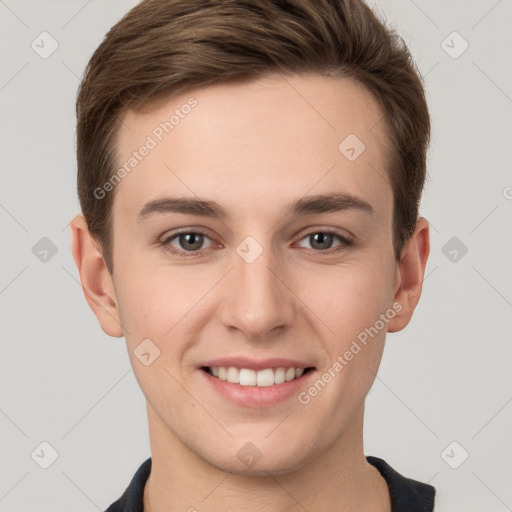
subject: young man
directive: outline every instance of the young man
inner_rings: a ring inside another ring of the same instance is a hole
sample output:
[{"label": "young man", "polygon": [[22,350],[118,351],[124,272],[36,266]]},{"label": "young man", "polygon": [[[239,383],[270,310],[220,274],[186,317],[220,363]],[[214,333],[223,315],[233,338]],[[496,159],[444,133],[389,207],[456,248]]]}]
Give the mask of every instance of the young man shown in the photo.
[{"label": "young man", "polygon": [[363,455],[364,402],[378,370],[387,333],[405,328],[419,300],[429,248],[428,223],[418,216],[430,127],[422,83],[406,49],[360,0],[145,0],[110,30],[88,65],[77,102],[78,189],[83,213],[72,222],[73,252],[87,300],[107,335],[125,337],[133,369],[147,402],[151,458],[142,464],[123,496],[108,508],[108,512],[241,511],[335,511],[412,512],[433,510],[434,487],[403,477],[382,459]]}]

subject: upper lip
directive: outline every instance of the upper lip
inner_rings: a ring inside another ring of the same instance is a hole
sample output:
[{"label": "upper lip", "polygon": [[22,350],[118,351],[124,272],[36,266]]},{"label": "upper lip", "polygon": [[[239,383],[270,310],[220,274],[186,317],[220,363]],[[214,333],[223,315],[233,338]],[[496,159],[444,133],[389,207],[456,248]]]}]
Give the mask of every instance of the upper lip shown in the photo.
[{"label": "upper lip", "polygon": [[239,369],[243,368],[256,370],[260,370],[272,368],[273,369],[281,367],[290,368],[304,368],[302,369],[313,367],[313,365],[307,362],[286,358],[273,358],[259,359],[244,357],[226,357],[209,360],[201,364],[200,367],[235,367]]}]

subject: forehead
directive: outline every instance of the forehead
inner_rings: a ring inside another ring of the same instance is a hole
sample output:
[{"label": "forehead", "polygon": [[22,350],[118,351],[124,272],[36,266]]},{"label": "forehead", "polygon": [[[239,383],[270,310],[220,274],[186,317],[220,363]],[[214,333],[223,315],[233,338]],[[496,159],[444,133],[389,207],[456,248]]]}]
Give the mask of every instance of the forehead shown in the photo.
[{"label": "forehead", "polygon": [[119,133],[117,149],[118,164],[130,170],[117,188],[114,207],[132,215],[144,202],[168,195],[215,197],[218,203],[229,203],[230,207],[261,209],[263,204],[269,213],[277,202],[288,202],[309,192],[317,194],[338,190],[356,195],[383,208],[391,207],[392,195],[386,170],[388,147],[382,111],[374,97],[359,83],[351,79],[336,79],[313,75],[282,76],[276,75],[247,82],[222,84],[196,89],[137,112],[130,110],[125,115]]}]

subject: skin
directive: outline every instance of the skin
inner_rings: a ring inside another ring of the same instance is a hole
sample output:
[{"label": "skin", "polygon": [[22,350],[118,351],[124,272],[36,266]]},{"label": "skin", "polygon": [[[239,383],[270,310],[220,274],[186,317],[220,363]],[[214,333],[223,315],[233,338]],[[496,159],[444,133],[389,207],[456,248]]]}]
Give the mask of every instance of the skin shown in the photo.
[{"label": "skin", "polygon": [[[113,275],[106,270],[99,245],[90,235],[82,215],[72,222],[73,252],[87,300],[107,335],[125,337],[134,372],[146,398],[153,468],[144,493],[144,510],[154,512],[196,510],[280,511],[297,510],[391,511],[387,485],[376,469],[366,462],[363,449],[364,401],[374,381],[383,352],[386,332],[400,331],[408,324],[420,297],[429,248],[428,222],[421,217],[398,262],[393,257],[392,230],[393,194],[385,172],[389,145],[381,121],[382,111],[371,94],[356,81],[315,75],[271,76],[246,83],[216,85],[186,93],[141,112],[127,111],[118,141],[119,162],[125,162],[159,123],[193,96],[198,104],[116,188],[113,209]],[[359,335],[396,303],[402,309],[306,406],[294,398],[269,408],[246,408],[231,404],[205,384],[197,365],[209,359],[226,356],[285,357],[313,362],[318,379]],[[169,212],[152,215],[138,222],[137,216],[147,202],[168,196],[177,196],[215,200],[231,213],[224,219]],[[302,197],[335,192],[350,194],[372,205],[372,213],[354,208],[336,212],[288,216],[284,206]],[[187,252],[177,237],[164,244],[160,243],[180,228],[203,228],[208,234],[198,257],[179,257],[165,247]],[[341,141],[353,132],[367,147],[353,163],[337,149]],[[133,353],[143,339],[149,339],[160,349],[160,357],[145,367]],[[247,236],[252,236],[264,250],[253,263],[247,263],[235,250]],[[261,452],[261,458],[253,467],[244,467],[236,453],[249,441]],[[347,247],[336,236],[319,249],[309,235],[328,231],[353,240]]]}]

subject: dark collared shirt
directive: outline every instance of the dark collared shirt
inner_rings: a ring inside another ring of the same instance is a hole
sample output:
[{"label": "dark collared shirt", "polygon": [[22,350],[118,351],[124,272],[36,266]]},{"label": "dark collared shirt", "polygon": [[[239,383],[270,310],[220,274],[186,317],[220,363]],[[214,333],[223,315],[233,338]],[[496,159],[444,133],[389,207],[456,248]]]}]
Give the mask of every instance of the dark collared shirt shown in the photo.
[{"label": "dark collared shirt", "polygon": [[[407,478],[396,471],[382,459],[371,456],[365,457],[369,463],[376,467],[386,481],[388,486],[391,499],[392,512],[433,512],[434,506],[435,488],[431,485]],[[151,470],[151,458],[148,458],[138,469],[123,495],[106,510],[106,512],[143,512],[143,499],[144,487]]]}]

